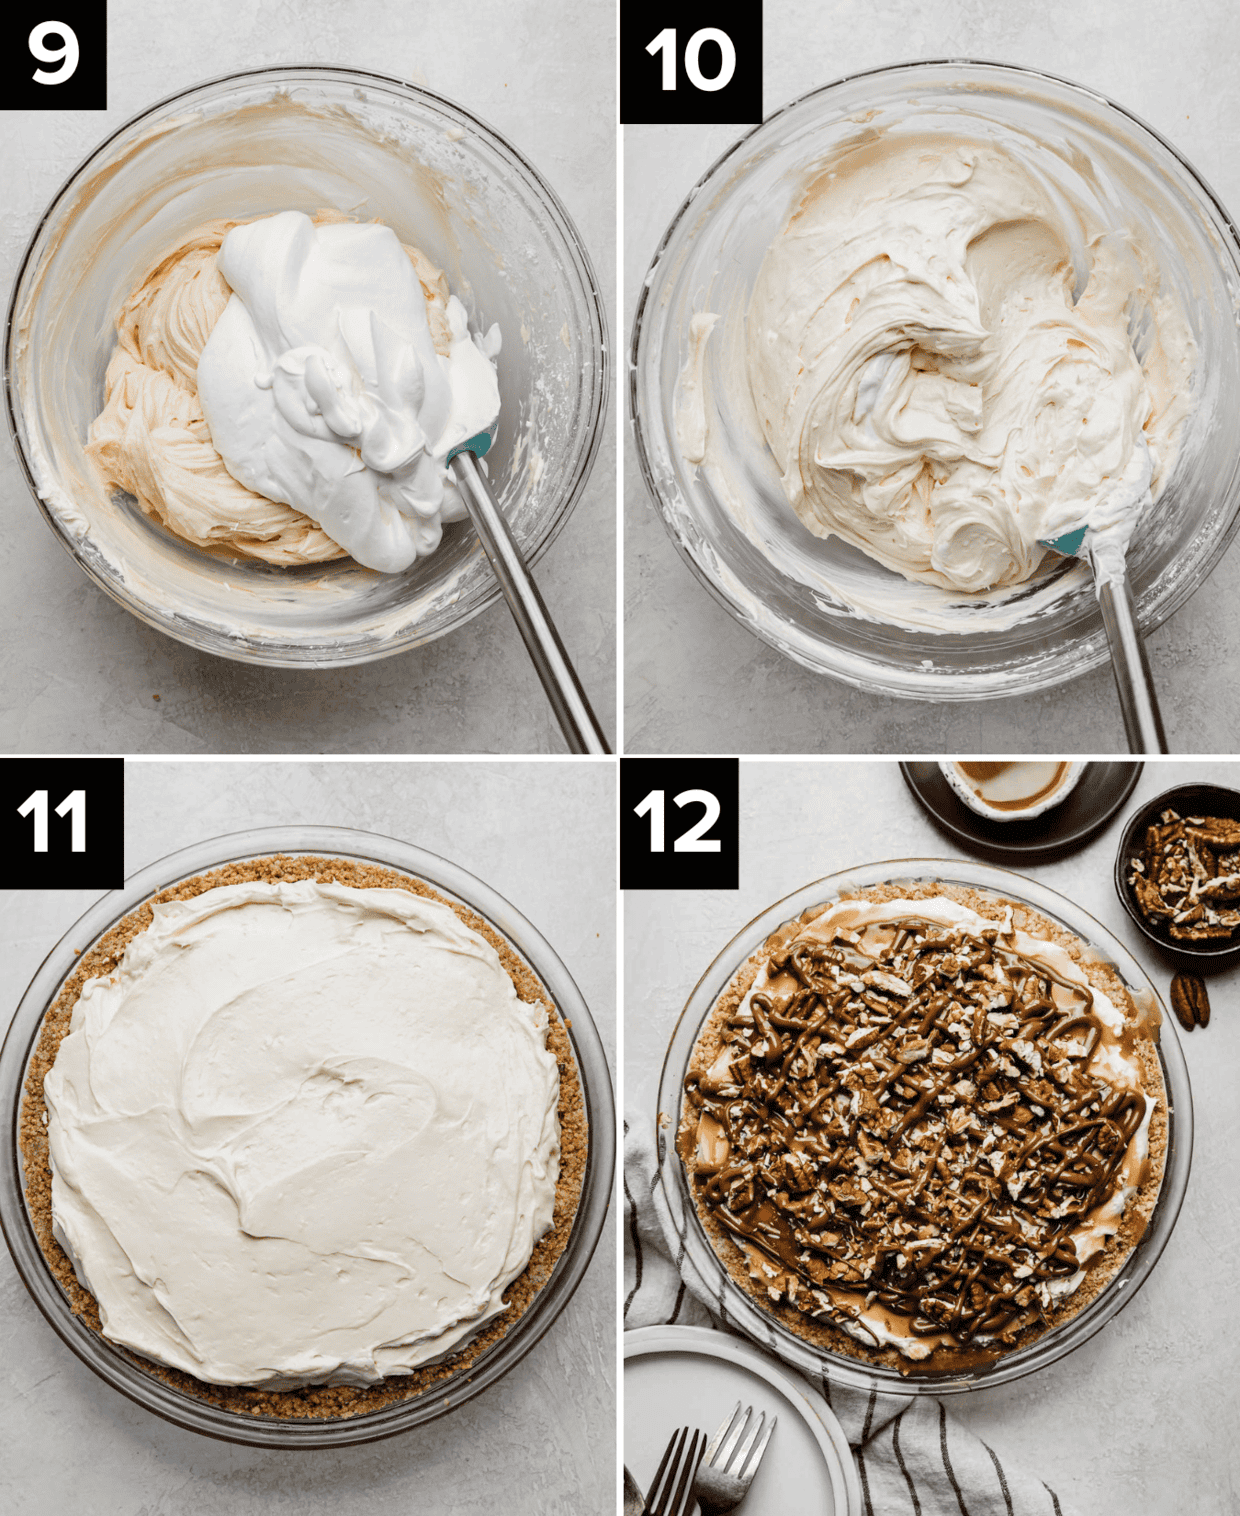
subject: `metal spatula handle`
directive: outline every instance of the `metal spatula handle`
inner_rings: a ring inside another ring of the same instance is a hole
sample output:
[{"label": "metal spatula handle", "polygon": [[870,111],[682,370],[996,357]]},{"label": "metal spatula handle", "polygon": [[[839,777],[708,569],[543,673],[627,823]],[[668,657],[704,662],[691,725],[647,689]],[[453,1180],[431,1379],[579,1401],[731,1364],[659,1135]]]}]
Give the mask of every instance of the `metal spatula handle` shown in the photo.
[{"label": "metal spatula handle", "polygon": [[505,518],[500,512],[472,451],[460,451],[450,459],[449,468],[503,592],[572,753],[606,754],[611,751]]},{"label": "metal spatula handle", "polygon": [[1063,556],[1083,558],[1089,565],[1095,581],[1095,591],[1108,640],[1113,671],[1130,752],[1166,753],[1168,748],[1150,667],[1136,620],[1135,605],[1123,555],[1112,554],[1108,571],[1103,571],[1096,558],[1089,527],[1083,525],[1052,539],[1042,539],[1044,545]]},{"label": "metal spatula handle", "polygon": [[1146,651],[1137,627],[1132,591],[1126,575],[1118,579],[1108,577],[1097,584],[1096,592],[1110,647],[1117,690],[1130,752],[1167,753],[1168,747]]}]

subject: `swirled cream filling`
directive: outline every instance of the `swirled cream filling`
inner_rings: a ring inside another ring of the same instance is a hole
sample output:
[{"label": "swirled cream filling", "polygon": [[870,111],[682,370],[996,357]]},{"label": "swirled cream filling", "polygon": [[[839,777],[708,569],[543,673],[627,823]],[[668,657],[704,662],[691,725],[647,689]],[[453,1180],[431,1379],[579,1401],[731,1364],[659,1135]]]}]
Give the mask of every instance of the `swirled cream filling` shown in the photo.
[{"label": "swirled cream filling", "polygon": [[1073,202],[1035,163],[995,142],[881,133],[820,165],[761,267],[748,311],[746,345],[749,386],[789,502],[811,533],[838,536],[904,576],[953,591],[977,592],[1024,582],[1038,569],[1048,540],[1086,526],[1096,563],[1116,569],[1141,515],[1169,478],[1189,400],[1195,347],[1181,310],[1161,288],[1154,260],[1133,234],[1101,223],[1095,208]]},{"label": "swirled cream filling", "polygon": [[105,1337],[209,1383],[286,1389],[309,1384],[370,1384],[445,1355],[505,1309],[502,1297],[552,1223],[559,1160],[558,1069],[546,1043],[547,1011],[521,1002],[494,949],[446,906],[397,889],[359,889],[334,884],[253,882],[217,887],[191,900],[155,905],[152,926],[131,941],[115,974],[87,981],[46,1082],[55,1234],[99,1306]]}]

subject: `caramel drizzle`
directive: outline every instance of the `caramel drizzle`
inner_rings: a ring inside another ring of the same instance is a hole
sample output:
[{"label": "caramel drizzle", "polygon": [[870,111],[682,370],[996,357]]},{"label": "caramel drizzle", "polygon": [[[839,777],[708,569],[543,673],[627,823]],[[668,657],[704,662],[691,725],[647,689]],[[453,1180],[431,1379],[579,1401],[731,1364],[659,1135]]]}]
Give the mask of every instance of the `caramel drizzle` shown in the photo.
[{"label": "caramel drizzle", "polygon": [[[912,919],[899,922],[889,944],[871,955],[854,933],[838,932],[830,944],[801,940],[771,959],[768,972],[790,974],[797,985],[789,1000],[755,992],[747,1016],[734,1016],[723,1079],[694,1070],[686,1081],[691,1099],[723,1128],[728,1156],[714,1174],[696,1170],[702,1198],[729,1231],[789,1271],[788,1300],[811,1316],[856,1316],[874,1302],[906,1321],[913,1335],[947,1335],[963,1346],[980,1337],[1010,1342],[1051,1308],[1048,1283],[1074,1275],[1080,1267],[1071,1232],[1114,1193],[1124,1156],[1145,1115],[1146,1097],[1090,1071],[1105,1034],[1090,989],[1016,953],[996,926],[976,932]],[[882,976],[902,979],[908,995]],[[1017,1018],[1015,1028],[988,1013]]]}]

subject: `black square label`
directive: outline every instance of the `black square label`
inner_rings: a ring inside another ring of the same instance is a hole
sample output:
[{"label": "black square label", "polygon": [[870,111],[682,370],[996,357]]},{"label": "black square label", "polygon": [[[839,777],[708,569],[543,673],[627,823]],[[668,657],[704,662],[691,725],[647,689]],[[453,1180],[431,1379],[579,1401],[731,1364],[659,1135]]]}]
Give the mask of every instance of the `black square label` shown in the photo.
[{"label": "black square label", "polygon": [[107,110],[107,0],[17,0],[9,20],[0,24],[0,110]]},{"label": "black square label", "polygon": [[712,0],[683,0],[679,3],[653,4],[643,0],[622,0],[620,20],[620,120],[622,124],[761,124],[762,118],[762,3],[735,9]]},{"label": "black square label", "polygon": [[735,758],[622,758],[620,762],[620,889],[738,889],[739,883],[738,807],[739,760]]},{"label": "black square label", "polygon": [[0,761],[0,887],[15,889],[115,889],[124,884],[124,766],[122,758],[7,758]]}]

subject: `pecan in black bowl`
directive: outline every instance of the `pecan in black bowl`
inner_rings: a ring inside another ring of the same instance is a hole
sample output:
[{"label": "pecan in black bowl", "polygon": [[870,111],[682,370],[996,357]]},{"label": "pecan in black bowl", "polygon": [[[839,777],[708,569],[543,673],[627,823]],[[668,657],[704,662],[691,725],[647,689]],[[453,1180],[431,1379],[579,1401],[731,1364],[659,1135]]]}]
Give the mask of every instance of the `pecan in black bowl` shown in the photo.
[{"label": "pecan in black bowl", "polygon": [[1116,858],[1114,877],[1119,899],[1142,934],[1174,963],[1203,970],[1228,967],[1240,960],[1240,791],[1204,782],[1170,788],[1137,810],[1127,822]]}]

